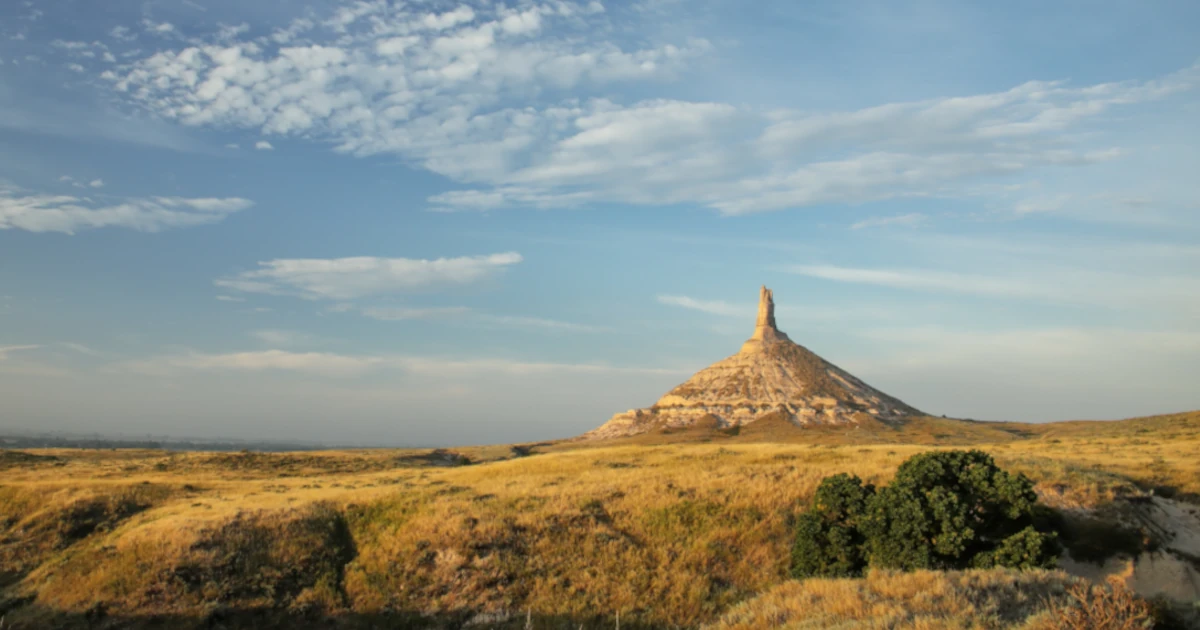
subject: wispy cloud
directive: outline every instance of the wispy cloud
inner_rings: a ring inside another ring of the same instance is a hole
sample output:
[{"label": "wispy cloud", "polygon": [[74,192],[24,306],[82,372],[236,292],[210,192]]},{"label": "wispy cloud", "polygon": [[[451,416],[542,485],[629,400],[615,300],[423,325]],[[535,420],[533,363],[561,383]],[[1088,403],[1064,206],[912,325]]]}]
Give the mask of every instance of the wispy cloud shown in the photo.
[{"label": "wispy cloud", "polygon": [[600,333],[610,331],[609,327],[582,324],[538,317],[480,314],[475,318],[487,325],[518,328],[543,332]]},{"label": "wispy cloud", "polygon": [[19,229],[35,232],[58,232],[72,234],[79,231],[107,227],[118,227],[150,232],[215,223],[234,213],[251,207],[253,202],[240,198],[198,198],[164,197],[128,198],[107,202],[85,197],[28,193],[17,188],[0,186],[0,229]]},{"label": "wispy cloud", "polygon": [[277,259],[259,263],[259,269],[216,280],[216,286],[243,292],[289,295],[310,299],[350,300],[366,296],[395,293],[429,288],[470,284],[486,278],[522,261],[521,255],[515,252],[480,256],[430,259],[360,257],[329,259]]},{"label": "wispy cloud", "polygon": [[489,327],[514,328],[544,332],[596,333],[610,331],[607,327],[588,325],[539,317],[504,315],[477,312],[467,307],[366,307],[359,310],[365,316],[383,321],[440,320],[456,319],[469,324],[480,324]]},{"label": "wispy cloud", "polygon": [[1075,268],[1049,267],[1011,272],[1006,275],[996,275],[924,269],[877,269],[822,265],[795,265],[782,267],[781,271],[837,282],[872,285],[895,289],[1053,302],[1098,305],[1122,308],[1154,306],[1168,306],[1190,312],[1200,312],[1200,279],[1188,276],[1160,275],[1153,276],[1094,271]]},{"label": "wispy cloud", "polygon": [[886,217],[874,217],[861,220],[852,224],[850,228],[856,230],[865,228],[876,227],[881,227],[893,225],[903,225],[910,226],[917,225],[924,222],[928,219],[927,215],[920,213],[908,213],[908,214]]},{"label": "wispy cloud", "polygon": [[717,315],[736,317],[746,317],[753,314],[753,307],[749,305],[736,305],[723,301],[701,300],[686,296],[672,295],[659,295],[656,300],[662,304],[680,307]]},{"label": "wispy cloud", "polygon": [[784,270],[801,275],[839,282],[874,285],[895,288],[973,294],[1004,297],[1046,297],[1046,290],[1026,281],[932,270],[896,270],[856,268],[827,265],[797,265],[783,268]]},{"label": "wispy cloud", "polygon": [[9,346],[0,346],[0,361],[8,359],[9,354],[21,351],[32,350],[40,348],[40,345],[11,345]]},{"label": "wispy cloud", "polygon": [[249,334],[266,345],[277,347],[290,347],[314,343],[314,338],[311,334],[295,331],[274,329],[255,330]]},{"label": "wispy cloud", "polygon": [[294,352],[273,349],[269,350],[214,354],[194,352],[161,356],[112,364],[108,371],[132,372],[150,375],[167,375],[181,370],[202,371],[244,371],[249,372],[280,371],[344,377],[356,376],[372,370],[396,370],[416,374],[444,376],[497,373],[515,375],[554,373],[602,374],[611,373],[656,374],[679,374],[688,372],[674,369],[614,366],[596,363],[569,363],[535,362],[497,358],[456,358],[391,355],[370,356],[315,352]]},{"label": "wispy cloud", "polygon": [[426,319],[441,319],[458,316],[469,312],[470,308],[462,307],[428,307],[424,308],[402,307],[368,307],[361,310],[362,314],[370,318],[385,321],[419,320]]},{"label": "wispy cloud", "polygon": [[108,370],[120,372],[124,371],[152,375],[164,375],[180,370],[261,372],[266,371],[283,371],[345,377],[357,375],[384,364],[385,360],[379,357],[353,356],[319,352],[293,352],[276,349],[269,350],[238,352],[218,354],[190,353],[156,357],[113,364]]},{"label": "wispy cloud", "polygon": [[83,344],[72,342],[59,342],[58,345],[71,350],[77,353],[92,356],[100,356],[101,353]]},{"label": "wispy cloud", "polygon": [[273,145],[268,141],[257,141],[253,147],[257,150],[265,150],[269,151],[274,149]]}]

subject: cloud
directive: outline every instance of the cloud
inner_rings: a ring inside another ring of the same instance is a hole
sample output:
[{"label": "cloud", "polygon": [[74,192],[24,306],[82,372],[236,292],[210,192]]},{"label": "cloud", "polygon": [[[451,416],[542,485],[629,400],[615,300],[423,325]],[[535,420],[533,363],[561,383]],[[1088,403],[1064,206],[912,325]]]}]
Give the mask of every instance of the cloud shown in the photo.
[{"label": "cloud", "polygon": [[489,325],[519,328],[543,332],[597,333],[610,331],[607,327],[588,325],[537,317],[493,315],[489,314],[479,314],[476,319]]},{"label": "cloud", "polygon": [[238,297],[225,295],[217,295],[215,299],[219,301],[230,302],[244,302],[245,298]]},{"label": "cloud", "polygon": [[219,354],[191,353],[158,357],[110,365],[110,371],[125,371],[151,375],[160,375],[180,370],[260,372],[265,371],[287,371],[341,377],[357,375],[382,364],[384,360],[376,357],[359,357],[317,352],[307,352],[299,353],[273,349],[272,350],[239,352]]},{"label": "cloud", "polygon": [[8,346],[0,346],[0,361],[7,360],[9,353],[37,349],[41,347],[40,345],[12,345]]},{"label": "cloud", "polygon": [[228,143],[224,145],[225,148],[235,150],[239,149],[241,147],[236,143]]},{"label": "cloud", "polygon": [[231,214],[251,207],[253,202],[240,198],[194,198],[172,197],[126,198],[118,201],[104,202],[85,197],[26,193],[20,189],[0,186],[0,229],[21,229],[33,232],[58,232],[72,234],[82,230],[106,227],[120,227],[146,232],[152,232],[219,222]]},{"label": "cloud", "polygon": [[401,321],[408,320],[441,319],[461,315],[471,310],[465,307],[442,307],[420,308],[398,307],[368,307],[362,309],[361,313],[367,317],[383,321]]},{"label": "cloud", "polygon": [[722,301],[699,300],[691,297],[674,295],[659,295],[656,300],[661,304],[681,307],[716,315],[735,317],[750,317],[755,310],[748,305],[737,305]]},{"label": "cloud", "polygon": [[215,280],[216,286],[246,292],[296,296],[308,299],[349,300],[362,297],[453,285],[463,285],[480,281],[522,261],[522,256],[515,251],[483,256],[429,259],[361,257],[330,259],[278,259],[259,263],[260,269],[244,272],[232,277]]},{"label": "cloud", "polygon": [[920,213],[908,213],[908,214],[886,217],[873,217],[861,220],[851,225],[851,229],[861,229],[871,227],[880,227],[892,225],[905,225],[910,226],[919,224],[924,222],[928,219],[927,215]]},{"label": "cloud", "polygon": [[1056,369],[1082,361],[1091,361],[1101,355],[1116,356],[1173,354],[1194,356],[1200,349],[1200,333],[1192,331],[1144,330],[1117,328],[1076,328],[1068,327],[989,331],[958,331],[937,327],[871,329],[862,331],[859,335],[872,340],[892,344],[905,350],[894,359],[903,361],[905,365],[979,366],[998,361],[1019,364],[1038,362]]},{"label": "cloud", "polygon": [[137,35],[131,32],[129,28],[125,26],[116,26],[109,31],[109,35],[113,38],[122,41],[131,41],[136,39]]},{"label": "cloud", "polygon": [[[622,47],[611,15],[579,2],[531,2],[516,8],[490,3],[465,3],[449,11],[366,0],[296,21],[267,35],[217,33],[145,56],[111,77],[111,84],[127,101],[187,126],[246,129],[267,135],[315,140],[356,156],[390,154],[457,183],[454,189],[431,195],[429,202],[437,210],[488,210],[509,207],[557,208],[612,202],[640,205],[697,204],[733,215],[825,204],[853,204],[900,197],[964,196],[974,180],[1106,162],[1124,155],[1088,127],[1115,109],[1168,98],[1200,86],[1200,64],[1156,79],[1075,86],[1062,81],[1031,81],[997,92],[888,103],[846,111],[766,111],[729,103],[653,97],[670,91],[662,86],[714,48],[707,40],[652,41],[640,48]],[[644,81],[634,92],[648,96],[626,103],[594,96],[616,92],[607,85]]]},{"label": "cloud", "polygon": [[104,186],[104,181],[98,178],[88,182],[88,186],[92,188],[100,188]]},{"label": "cloud", "polygon": [[545,318],[524,316],[499,315],[484,313],[476,313],[466,307],[367,307],[359,310],[364,316],[383,321],[434,320],[461,318],[467,322],[479,323],[489,327],[517,328],[542,332],[594,333],[609,331],[606,327],[588,325]]},{"label": "cloud", "polygon": [[149,375],[163,375],[182,370],[201,371],[229,371],[254,372],[275,371],[294,372],[325,376],[350,377],[376,370],[397,370],[405,373],[446,377],[452,376],[498,374],[521,375],[572,373],[581,374],[685,374],[689,371],[661,368],[623,367],[592,363],[568,363],[534,362],[494,358],[470,358],[464,359],[394,355],[362,356],[315,352],[294,352],[272,349],[268,350],[211,354],[195,352],[161,356],[112,364],[106,369],[113,372],[131,372]]},{"label": "cloud", "polygon": [[175,27],[171,23],[165,22],[157,23],[147,19],[142,19],[142,25],[146,32],[160,36],[169,34],[175,31]]},{"label": "cloud", "polygon": [[101,354],[93,349],[82,344],[71,342],[59,342],[58,345],[78,353],[90,356],[98,356]]},{"label": "cloud", "polygon": [[1001,299],[1015,299],[1124,308],[1166,307],[1175,312],[1200,312],[1200,279],[1185,276],[1146,274],[1141,275],[1045,266],[1026,271],[1013,271],[1005,275],[922,269],[875,269],[822,265],[795,265],[782,267],[781,271],[837,282],[872,285],[895,289],[978,296]]},{"label": "cloud", "polygon": [[253,147],[257,150],[273,150],[274,148],[270,142],[266,141],[257,141]]},{"label": "cloud", "polygon": [[313,336],[309,334],[295,331],[271,329],[253,331],[249,334],[266,345],[287,347],[308,344],[314,341]]}]

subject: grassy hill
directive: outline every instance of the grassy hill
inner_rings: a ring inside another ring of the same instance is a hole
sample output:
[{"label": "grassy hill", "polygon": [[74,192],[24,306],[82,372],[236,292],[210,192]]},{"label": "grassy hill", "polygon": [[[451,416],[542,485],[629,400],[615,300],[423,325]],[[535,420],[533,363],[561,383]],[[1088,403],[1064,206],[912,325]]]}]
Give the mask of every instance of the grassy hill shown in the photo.
[{"label": "grassy hill", "polygon": [[[457,627],[469,621],[487,627],[611,627],[619,613],[622,627],[752,627],[728,620],[757,596],[783,597],[786,589],[792,520],[824,476],[844,471],[884,484],[907,457],[927,449],[969,445],[990,452],[1001,466],[1030,475],[1045,501],[1069,514],[1100,513],[1148,490],[1195,501],[1200,495],[1200,412],[1102,423],[1000,424],[921,418],[899,427],[870,422],[855,429],[799,429],[765,420],[733,433],[710,428],[651,434],[622,440],[454,449],[449,452],[380,449],[294,453],[178,453],[150,450],[49,450],[0,452],[0,610],[8,627],[178,627],[297,627],[335,619],[339,627]],[[963,607],[943,609],[944,627],[1018,627],[1041,613],[1033,605],[1021,619],[971,626],[978,615]],[[1104,532],[1080,526],[1078,540],[1102,552],[1109,545]],[[973,582],[944,574],[944,589],[968,589]],[[1044,592],[1062,596],[1068,578],[1056,573],[1060,586]],[[813,592],[846,590],[832,583]],[[999,575],[977,581],[1016,582]]]}]

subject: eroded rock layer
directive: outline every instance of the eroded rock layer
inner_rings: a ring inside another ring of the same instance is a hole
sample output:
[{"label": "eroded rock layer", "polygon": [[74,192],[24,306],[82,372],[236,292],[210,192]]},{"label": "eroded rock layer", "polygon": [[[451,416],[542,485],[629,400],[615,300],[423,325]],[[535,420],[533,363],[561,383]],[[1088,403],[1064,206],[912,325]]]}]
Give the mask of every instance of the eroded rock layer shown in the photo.
[{"label": "eroded rock layer", "polygon": [[776,327],[772,292],[764,287],[760,293],[759,312],[754,333],[739,352],[702,370],[658,400],[653,406],[617,414],[604,425],[583,436],[589,440],[634,435],[660,428],[677,428],[701,425],[721,428],[744,425],[767,416],[781,416],[799,426],[817,424],[852,424],[867,416],[888,422],[919,414],[917,410],[875,389],[790,339]]}]

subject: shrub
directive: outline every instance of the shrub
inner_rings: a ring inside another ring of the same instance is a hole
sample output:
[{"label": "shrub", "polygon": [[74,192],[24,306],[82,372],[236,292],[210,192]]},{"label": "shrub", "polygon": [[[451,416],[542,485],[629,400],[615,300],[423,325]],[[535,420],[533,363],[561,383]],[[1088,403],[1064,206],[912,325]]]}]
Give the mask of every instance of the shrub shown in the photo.
[{"label": "shrub", "polygon": [[793,556],[792,572],[795,577],[846,577],[860,574],[865,565],[863,554],[864,538],[859,529],[860,521],[866,511],[869,499],[876,493],[873,485],[862,485],[861,479],[843,473],[824,479],[817,490],[812,508],[798,518]]},{"label": "shrub", "polygon": [[1046,531],[1038,514],[1037,496],[1030,480],[1022,475],[1012,475],[998,468],[989,455],[979,451],[947,451],[919,454],[902,463],[892,483],[876,492],[873,487],[845,474],[827,478],[818,489],[811,509],[798,519],[792,566],[796,577],[858,575],[867,565],[900,570],[985,568],[994,567],[1032,568],[1052,566],[1059,551],[1056,533]]},{"label": "shrub", "polygon": [[1138,630],[1154,627],[1154,619],[1151,606],[1131,593],[1119,578],[1110,578],[1106,586],[1078,584],[1068,589],[1065,600],[1052,602],[1048,620],[1040,628],[1059,630]]}]

